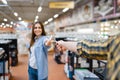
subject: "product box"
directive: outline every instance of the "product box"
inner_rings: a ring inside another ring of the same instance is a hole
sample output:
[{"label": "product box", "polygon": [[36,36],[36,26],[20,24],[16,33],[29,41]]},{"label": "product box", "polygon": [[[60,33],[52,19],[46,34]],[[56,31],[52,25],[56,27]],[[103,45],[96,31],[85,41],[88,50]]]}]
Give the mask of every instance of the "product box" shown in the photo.
[{"label": "product box", "polygon": [[74,73],[76,78],[76,80],[100,80],[98,76],[97,76],[93,73],[86,69],[75,69]]}]

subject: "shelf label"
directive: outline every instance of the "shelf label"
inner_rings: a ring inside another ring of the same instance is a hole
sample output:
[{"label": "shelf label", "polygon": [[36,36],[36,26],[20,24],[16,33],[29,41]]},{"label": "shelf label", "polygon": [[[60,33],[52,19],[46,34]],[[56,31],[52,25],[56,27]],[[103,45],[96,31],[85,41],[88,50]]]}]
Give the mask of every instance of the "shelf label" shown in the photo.
[{"label": "shelf label", "polygon": [[66,2],[50,2],[49,4],[49,8],[69,8],[73,9],[74,7],[74,1],[66,1],[68,2],[64,1]]}]

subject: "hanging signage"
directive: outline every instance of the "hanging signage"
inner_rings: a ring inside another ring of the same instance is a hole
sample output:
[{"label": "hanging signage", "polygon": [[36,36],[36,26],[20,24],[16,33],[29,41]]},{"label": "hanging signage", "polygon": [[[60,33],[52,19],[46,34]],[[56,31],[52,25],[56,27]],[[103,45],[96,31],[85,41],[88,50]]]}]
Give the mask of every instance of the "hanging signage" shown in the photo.
[{"label": "hanging signage", "polygon": [[74,1],[69,1],[65,2],[50,2],[49,4],[49,8],[69,8],[73,9],[74,7]]}]

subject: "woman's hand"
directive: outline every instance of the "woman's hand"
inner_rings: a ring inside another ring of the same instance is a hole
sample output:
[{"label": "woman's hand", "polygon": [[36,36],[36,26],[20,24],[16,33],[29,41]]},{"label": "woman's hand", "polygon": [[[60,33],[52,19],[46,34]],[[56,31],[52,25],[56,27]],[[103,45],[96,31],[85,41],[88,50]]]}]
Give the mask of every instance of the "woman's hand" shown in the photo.
[{"label": "woman's hand", "polygon": [[50,37],[50,38],[46,40],[45,44],[46,46],[50,46],[54,41],[53,36]]}]

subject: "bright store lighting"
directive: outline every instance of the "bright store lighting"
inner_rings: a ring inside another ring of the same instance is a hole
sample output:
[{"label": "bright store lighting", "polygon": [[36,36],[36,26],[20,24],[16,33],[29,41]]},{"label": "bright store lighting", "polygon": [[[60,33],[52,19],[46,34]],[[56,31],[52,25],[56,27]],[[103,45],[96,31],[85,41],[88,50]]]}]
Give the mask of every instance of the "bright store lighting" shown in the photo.
[{"label": "bright store lighting", "polygon": [[108,34],[108,32],[104,32],[104,34]]},{"label": "bright store lighting", "polygon": [[101,23],[101,27],[104,27],[104,25],[105,24]]},{"label": "bright store lighting", "polygon": [[49,21],[47,22],[51,22],[53,19],[54,18],[51,18],[47,20]]},{"label": "bright store lighting", "polygon": [[5,17],[3,20],[3,21],[7,22],[8,21]]},{"label": "bright store lighting", "polygon": [[11,24],[13,24],[12,20],[10,23]]},{"label": "bright store lighting", "polygon": [[118,26],[115,26],[116,29],[118,29]]},{"label": "bright store lighting", "polygon": [[78,32],[81,33],[94,33],[94,29],[92,28],[85,28],[83,29],[79,29]]},{"label": "bright store lighting", "polygon": [[109,30],[109,28],[104,28],[104,30]]},{"label": "bright store lighting", "polygon": [[105,32],[101,32],[102,36],[104,33]]},{"label": "bright store lighting", "polygon": [[35,19],[38,19],[39,17],[40,16],[36,16]]},{"label": "bright store lighting", "polygon": [[70,8],[65,8],[61,11],[63,12],[67,12],[69,9]]},{"label": "bright store lighting", "polygon": [[6,28],[5,24],[3,27],[4,28]]},{"label": "bright store lighting", "polygon": [[115,26],[111,26],[112,30],[114,27]]},{"label": "bright store lighting", "polygon": [[21,16],[20,18],[19,16],[18,20],[22,20]]},{"label": "bright store lighting", "polygon": [[105,28],[101,28],[101,31],[105,30],[103,29]]},{"label": "bright store lighting", "polygon": [[0,24],[3,25],[5,25],[5,23]]},{"label": "bright store lighting", "polygon": [[18,16],[18,13],[16,12],[13,13],[15,14],[13,15]]},{"label": "bright store lighting", "polygon": [[120,23],[120,19],[118,22]]},{"label": "bright store lighting", "polygon": [[45,21],[44,24],[48,24],[48,21]]},{"label": "bright store lighting", "polygon": [[42,7],[40,7],[42,6],[38,7],[38,12],[41,12],[42,11]]},{"label": "bright store lighting", "polygon": [[55,13],[54,18],[56,18],[60,15],[58,14],[56,14]]},{"label": "bright store lighting", "polygon": [[1,0],[3,3],[7,5],[7,1],[5,0]]},{"label": "bright store lighting", "polygon": [[96,32],[99,34],[100,36],[100,32]]},{"label": "bright store lighting", "polygon": [[34,22],[37,22],[39,20],[35,19]]},{"label": "bright store lighting", "polygon": [[114,22],[115,23],[117,23],[116,19]]},{"label": "bright store lighting", "polygon": [[106,21],[105,26],[109,26],[111,25],[107,22]]},{"label": "bright store lighting", "polygon": [[10,25],[10,28],[12,28],[12,25]]},{"label": "bright store lighting", "polygon": [[7,24],[6,23],[6,27],[9,27],[11,25]]}]

